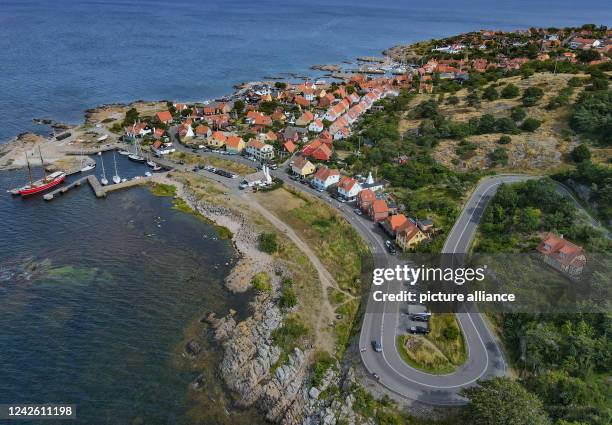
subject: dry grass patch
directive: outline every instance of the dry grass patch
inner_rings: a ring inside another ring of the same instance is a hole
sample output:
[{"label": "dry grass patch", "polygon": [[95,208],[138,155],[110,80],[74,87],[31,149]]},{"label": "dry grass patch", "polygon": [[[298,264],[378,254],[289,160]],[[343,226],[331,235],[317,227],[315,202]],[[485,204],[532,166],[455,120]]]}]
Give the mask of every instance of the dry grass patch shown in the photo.
[{"label": "dry grass patch", "polygon": [[396,338],[397,349],[400,355],[405,362],[416,369],[435,374],[443,374],[452,372],[455,368],[442,353],[438,350],[434,344],[421,336],[409,335],[401,335]]}]

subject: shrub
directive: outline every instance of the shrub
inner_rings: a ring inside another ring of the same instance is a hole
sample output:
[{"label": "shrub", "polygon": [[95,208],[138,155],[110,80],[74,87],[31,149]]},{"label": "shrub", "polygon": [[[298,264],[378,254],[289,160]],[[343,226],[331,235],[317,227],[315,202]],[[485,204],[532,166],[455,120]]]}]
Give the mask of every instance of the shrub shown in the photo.
[{"label": "shrub", "polygon": [[590,159],[591,157],[591,153],[588,147],[584,144],[580,144],[571,151],[571,156],[573,161],[579,163]]},{"label": "shrub", "polygon": [[528,107],[533,106],[543,97],[544,93],[542,89],[538,87],[530,87],[525,90],[523,94],[522,101],[523,105]]},{"label": "shrub", "polygon": [[263,233],[259,235],[259,248],[260,250],[269,254],[272,254],[278,251],[277,237],[276,233]]},{"label": "shrub", "polygon": [[252,277],[251,283],[253,288],[261,292],[269,292],[272,290],[271,279],[267,273],[263,272],[259,272]]},{"label": "shrub", "polygon": [[484,92],[481,98],[491,101],[497,100],[499,97],[499,95],[496,89],[491,85],[484,90]]},{"label": "shrub", "polygon": [[452,105],[457,105],[459,102],[459,98],[456,96],[450,96],[447,100],[447,104]]},{"label": "shrub", "polygon": [[517,97],[520,93],[520,91],[518,87],[513,84],[510,83],[503,88],[501,93],[501,97],[507,99],[513,98]]},{"label": "shrub", "polygon": [[568,84],[569,87],[575,87],[573,88],[580,87],[583,85],[583,80],[577,77],[573,77],[569,79],[567,84]]},{"label": "shrub", "polygon": [[507,135],[502,135],[498,141],[498,143],[503,145],[508,144],[512,141],[511,137]]},{"label": "shrub", "polygon": [[516,122],[522,121],[527,116],[526,112],[523,108],[519,106],[512,109],[511,114],[511,118]]},{"label": "shrub", "polygon": [[455,326],[447,326],[442,333],[444,338],[449,341],[455,340],[459,335],[459,329]]},{"label": "shrub", "polygon": [[336,363],[335,359],[328,352],[320,351],[315,354],[315,360],[313,365],[312,380],[312,386],[319,387],[323,383],[323,379],[328,369],[334,367]]},{"label": "shrub", "polygon": [[516,124],[511,118],[505,117],[497,120],[495,124],[495,129],[499,132],[507,134],[517,134],[521,132],[516,125]]},{"label": "shrub", "polygon": [[539,128],[541,124],[541,121],[534,118],[526,118],[524,122],[522,123],[521,128],[525,131],[532,132]]},{"label": "shrub", "polygon": [[496,165],[506,165],[508,161],[507,149],[499,147],[501,148],[496,148],[494,151],[489,154],[489,158],[495,166]]}]

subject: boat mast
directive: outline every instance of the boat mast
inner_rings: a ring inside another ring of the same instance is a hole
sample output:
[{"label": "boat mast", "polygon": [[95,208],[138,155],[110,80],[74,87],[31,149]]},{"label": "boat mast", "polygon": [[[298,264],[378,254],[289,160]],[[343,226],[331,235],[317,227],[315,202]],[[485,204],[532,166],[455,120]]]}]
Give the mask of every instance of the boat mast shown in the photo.
[{"label": "boat mast", "polygon": [[30,185],[31,188],[33,186],[32,175],[31,167],[28,158],[27,153],[26,151],[25,156],[28,169]]},{"label": "boat mast", "polygon": [[43,171],[45,181],[47,177],[43,159],[40,147],[40,144],[38,147],[40,159],[41,160],[41,164]]}]

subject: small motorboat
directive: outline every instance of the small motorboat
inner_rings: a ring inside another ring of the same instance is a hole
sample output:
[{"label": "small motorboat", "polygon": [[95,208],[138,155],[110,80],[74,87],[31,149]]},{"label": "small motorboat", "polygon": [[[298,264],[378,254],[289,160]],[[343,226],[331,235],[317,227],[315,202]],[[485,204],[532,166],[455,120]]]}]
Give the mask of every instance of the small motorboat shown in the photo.
[{"label": "small motorboat", "polygon": [[121,155],[126,156],[130,155],[130,152],[125,150],[120,150],[117,152]]},{"label": "small motorboat", "polygon": [[151,177],[152,175],[152,173],[148,171],[146,173],[145,171],[145,176],[147,177]]}]

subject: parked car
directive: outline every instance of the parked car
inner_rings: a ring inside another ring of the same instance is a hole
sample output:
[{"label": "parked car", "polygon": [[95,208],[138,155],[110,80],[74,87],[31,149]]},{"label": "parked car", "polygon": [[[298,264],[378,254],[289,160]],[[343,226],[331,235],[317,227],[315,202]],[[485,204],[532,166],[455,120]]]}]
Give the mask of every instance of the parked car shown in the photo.
[{"label": "parked car", "polygon": [[418,314],[414,314],[411,316],[411,320],[415,321],[424,322],[428,322],[430,316],[428,315]]},{"label": "parked car", "polygon": [[430,332],[428,328],[427,327],[419,326],[412,326],[414,327],[411,327],[407,330],[412,334],[427,334]]},{"label": "parked car", "polygon": [[355,208],[354,211],[355,214],[361,216],[363,214],[360,208]]},{"label": "parked car", "polygon": [[393,243],[389,240],[388,240],[384,242],[387,249],[390,254],[395,255],[397,251]]},{"label": "parked car", "polygon": [[382,352],[382,346],[380,342],[376,340],[371,342],[373,348],[375,352]]}]

